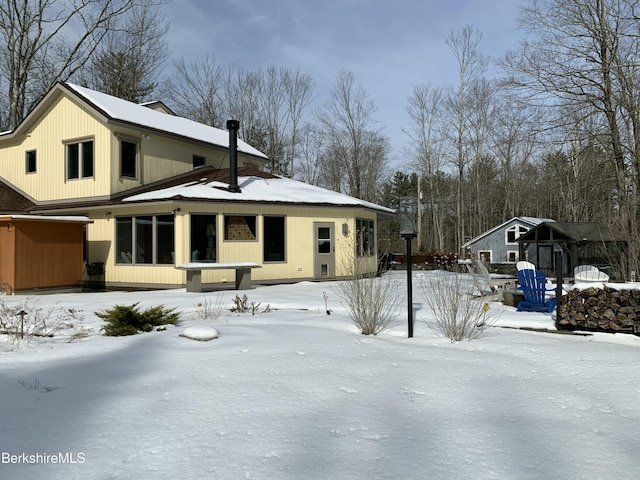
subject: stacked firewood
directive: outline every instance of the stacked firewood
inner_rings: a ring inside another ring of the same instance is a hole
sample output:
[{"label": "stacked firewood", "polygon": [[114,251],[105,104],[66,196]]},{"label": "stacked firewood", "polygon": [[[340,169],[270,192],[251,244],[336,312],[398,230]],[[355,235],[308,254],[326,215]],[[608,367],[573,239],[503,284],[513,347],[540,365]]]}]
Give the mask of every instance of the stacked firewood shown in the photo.
[{"label": "stacked firewood", "polygon": [[557,316],[556,325],[559,330],[584,330],[631,333],[640,334],[640,290],[616,289],[604,286],[604,288],[591,287],[583,290],[574,289],[563,296],[557,308]]}]

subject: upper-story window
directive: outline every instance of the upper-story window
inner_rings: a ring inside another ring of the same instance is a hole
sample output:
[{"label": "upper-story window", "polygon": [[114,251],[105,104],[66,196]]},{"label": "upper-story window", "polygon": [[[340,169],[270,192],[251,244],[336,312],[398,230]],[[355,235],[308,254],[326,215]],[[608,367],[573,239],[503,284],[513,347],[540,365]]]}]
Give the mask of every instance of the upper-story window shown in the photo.
[{"label": "upper-story window", "polygon": [[94,176],[94,144],[93,140],[84,141],[66,144],[66,161],[67,165],[66,172],[67,179],[72,180],[70,179],[89,178]]},{"label": "upper-story window", "polygon": [[138,147],[137,143],[124,140],[121,140],[120,145],[120,163],[121,177],[132,178],[137,178],[138,174]]},{"label": "upper-story window", "polygon": [[36,171],[36,150],[26,151],[26,158],[25,156],[26,164],[26,173],[35,173]]},{"label": "upper-story window", "polygon": [[517,243],[517,239],[521,236],[527,233],[529,229],[523,226],[519,225],[514,225],[506,230],[506,244],[513,244]]},{"label": "upper-story window", "polygon": [[192,165],[194,169],[199,167],[203,167],[204,166],[206,162],[206,158],[203,156],[197,155],[193,155],[192,160]]}]

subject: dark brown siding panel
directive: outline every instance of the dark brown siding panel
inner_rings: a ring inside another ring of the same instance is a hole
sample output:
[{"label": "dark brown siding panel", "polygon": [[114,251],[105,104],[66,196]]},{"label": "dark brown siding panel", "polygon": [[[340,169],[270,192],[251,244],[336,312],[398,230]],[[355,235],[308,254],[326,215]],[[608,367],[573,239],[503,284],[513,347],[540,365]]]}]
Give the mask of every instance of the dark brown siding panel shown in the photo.
[{"label": "dark brown siding panel", "polygon": [[5,288],[9,287],[15,289],[15,227],[9,222],[0,222],[0,280],[1,288]]}]

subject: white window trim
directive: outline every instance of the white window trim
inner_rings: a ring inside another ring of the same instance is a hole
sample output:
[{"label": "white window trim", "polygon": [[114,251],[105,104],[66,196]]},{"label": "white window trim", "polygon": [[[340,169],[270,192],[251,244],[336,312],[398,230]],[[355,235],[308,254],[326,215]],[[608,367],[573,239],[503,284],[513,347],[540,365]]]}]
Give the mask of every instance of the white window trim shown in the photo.
[{"label": "white window trim", "polygon": [[484,249],[482,250],[478,250],[476,253],[477,257],[479,260],[483,260],[482,258],[482,254],[487,253],[488,253],[490,257],[488,260],[490,264],[493,260],[493,251],[491,250]]},{"label": "white window trim", "polygon": [[[520,224],[515,224],[505,230],[505,245],[516,245],[518,244],[517,240],[520,236],[524,235],[529,232],[529,228]],[[518,234],[517,235],[514,242],[509,242],[509,232],[511,232],[514,231]],[[525,232],[520,233],[520,229],[524,229]]]}]

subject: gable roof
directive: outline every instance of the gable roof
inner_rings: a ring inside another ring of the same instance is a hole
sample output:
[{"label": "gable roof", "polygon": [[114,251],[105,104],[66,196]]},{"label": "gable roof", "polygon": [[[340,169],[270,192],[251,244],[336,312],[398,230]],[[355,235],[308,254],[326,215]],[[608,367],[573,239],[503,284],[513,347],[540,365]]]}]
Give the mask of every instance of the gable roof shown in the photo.
[{"label": "gable roof", "polygon": [[[227,149],[229,148],[229,136],[228,131],[206,125],[181,117],[161,112],[147,106],[138,104],[70,83],[58,82],[45,96],[14,131],[0,133],[0,136],[10,137],[27,131],[30,125],[35,122],[50,103],[61,94],[65,94],[88,106],[108,122],[141,129],[149,133],[154,132],[182,139],[200,142]],[[257,158],[263,161],[267,160],[267,156],[242,140],[238,139],[237,143],[238,151]]]},{"label": "gable roof", "polygon": [[463,248],[467,248],[478,241],[495,232],[498,231],[506,226],[511,223],[519,222],[527,225],[532,228],[545,222],[555,222],[554,220],[550,219],[532,217],[522,216],[518,216],[512,218],[501,224],[491,229],[468,241],[462,245]]},{"label": "gable roof", "polygon": [[628,235],[599,223],[595,222],[544,222],[517,239],[518,243],[528,243],[535,242],[537,236],[538,242],[563,243],[613,242],[625,242],[629,240]]},{"label": "gable roof", "polygon": [[5,213],[24,213],[30,211],[36,204],[19,192],[1,177],[0,178],[0,212]]},{"label": "gable roof", "polygon": [[251,166],[244,166],[238,170],[238,182],[241,192],[233,193],[228,191],[229,179],[229,169],[214,169],[210,167],[199,168],[190,175],[177,177],[126,192],[120,201],[125,202],[152,202],[174,200],[231,202],[238,203],[281,204],[319,206],[345,206],[366,208],[387,214],[396,213],[392,209],[313,185],[261,171]]}]

